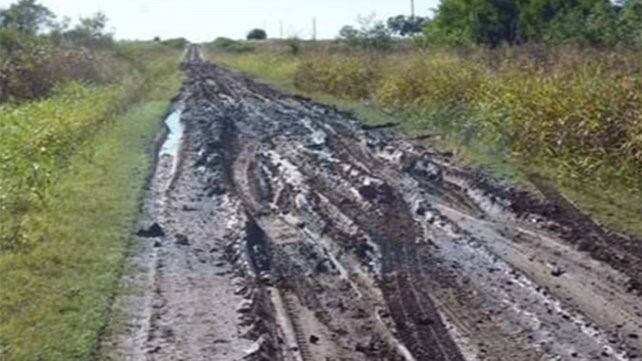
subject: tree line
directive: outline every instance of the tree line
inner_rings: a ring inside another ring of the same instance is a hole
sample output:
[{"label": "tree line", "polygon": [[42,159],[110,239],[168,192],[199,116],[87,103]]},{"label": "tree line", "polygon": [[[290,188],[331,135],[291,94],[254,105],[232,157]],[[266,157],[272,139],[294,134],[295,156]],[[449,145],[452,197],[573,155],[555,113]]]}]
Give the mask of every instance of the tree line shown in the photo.
[{"label": "tree line", "polygon": [[541,43],[570,43],[595,46],[625,45],[630,46],[642,46],[642,0],[458,0],[442,0],[433,18],[425,23],[424,34],[428,42],[455,44],[481,44],[495,46],[502,44],[515,45],[534,42]]},{"label": "tree line", "polygon": [[431,18],[401,15],[390,18],[385,22],[367,18],[360,19],[361,27],[345,26],[340,32],[339,37],[349,45],[369,49],[384,50],[390,47],[394,36],[407,37],[414,37],[423,45],[483,45],[493,47],[501,45],[518,45],[527,43],[562,44],[572,44],[586,46],[613,46],[642,47],[642,0],[442,0]]},{"label": "tree line", "polygon": [[[110,58],[116,62],[126,62],[131,65],[137,60],[129,54],[127,48],[114,41],[113,36],[107,29],[108,19],[106,15],[100,12],[88,17],[81,17],[75,21],[67,17],[59,17],[36,0],[18,0],[6,7],[0,7],[0,103],[16,100],[23,100],[50,95],[58,84],[73,81],[96,83],[112,82],[111,67],[103,66],[99,59]],[[182,49],[188,41],[184,39],[170,39],[161,42],[167,46]]]},{"label": "tree line", "polygon": [[65,43],[90,47],[108,46],[112,44],[112,35],[106,32],[107,18],[102,12],[89,17],[81,17],[75,26],[71,26],[72,19],[65,17],[60,19],[49,9],[35,0],[20,0],[4,9],[0,9],[0,45],[6,53],[11,53],[30,40],[48,40],[58,45]]},{"label": "tree line", "polygon": [[114,49],[113,36],[106,31],[107,17],[101,13],[78,19],[75,25],[71,26],[72,20],[66,17],[60,19],[49,9],[35,0],[19,0],[5,8],[0,8],[0,103],[7,101],[27,99],[48,95],[57,84],[73,80],[95,82],[103,81],[100,71],[93,60],[95,51]]}]

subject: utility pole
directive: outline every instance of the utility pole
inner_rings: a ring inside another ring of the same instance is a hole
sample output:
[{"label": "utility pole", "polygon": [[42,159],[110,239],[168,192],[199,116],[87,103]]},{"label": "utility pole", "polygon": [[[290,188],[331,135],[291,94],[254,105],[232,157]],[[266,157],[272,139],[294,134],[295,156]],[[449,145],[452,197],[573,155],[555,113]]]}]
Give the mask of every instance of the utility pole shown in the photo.
[{"label": "utility pole", "polygon": [[280,30],[280,38],[282,39],[284,38],[284,34],[283,21],[281,20],[279,24]]},{"label": "utility pole", "polygon": [[411,0],[411,17],[414,18],[415,16],[415,0]]},{"label": "utility pole", "polygon": [[317,37],[317,19],[315,16],[313,19],[313,23],[312,40],[315,41],[316,41]]}]

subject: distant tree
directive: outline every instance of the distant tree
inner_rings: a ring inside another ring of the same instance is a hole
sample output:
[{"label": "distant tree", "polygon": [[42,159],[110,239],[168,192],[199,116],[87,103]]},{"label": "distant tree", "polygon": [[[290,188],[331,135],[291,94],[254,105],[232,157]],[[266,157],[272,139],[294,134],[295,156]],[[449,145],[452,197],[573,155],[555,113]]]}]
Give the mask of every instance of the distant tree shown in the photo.
[{"label": "distant tree", "polygon": [[[474,43],[495,46],[501,44],[520,44],[526,42],[540,42],[559,43],[570,42],[591,45],[610,45],[618,43],[632,44],[642,26],[642,9],[641,0],[509,0],[442,0],[433,19],[427,22],[424,28],[426,42],[465,43]],[[626,34],[634,34],[632,38]]]},{"label": "distant tree", "polygon": [[106,28],[108,21],[107,16],[103,13],[100,12],[90,17],[81,18],[79,24],[72,30],[65,34],[66,38],[72,42],[81,45],[89,47],[98,47],[111,46],[113,43],[112,35],[106,32]]},{"label": "distant tree", "polygon": [[72,19],[66,16],[59,21],[56,21],[52,23],[49,35],[49,37],[55,44],[59,45],[65,41],[65,35],[69,30]]},{"label": "distant tree", "polygon": [[473,13],[473,8],[469,1],[453,0],[443,0],[437,9],[434,18],[425,25],[424,32],[426,40],[431,43],[462,44],[473,42],[473,24],[470,18]]},{"label": "distant tree", "polygon": [[25,34],[34,35],[51,25],[56,16],[45,6],[38,4],[36,0],[19,0],[17,3],[13,4],[8,8],[4,10],[0,10],[0,28],[9,28]]},{"label": "distant tree", "polygon": [[339,40],[351,47],[359,47],[366,50],[384,51],[390,49],[393,43],[391,32],[382,21],[375,21],[373,17],[359,18],[360,26],[359,30],[351,26],[344,26],[339,33]]},{"label": "distant tree", "polygon": [[387,20],[387,25],[390,30],[393,34],[397,34],[401,36],[412,36],[421,33],[425,25],[429,18],[413,16],[408,17],[403,15],[397,15],[399,16],[392,17]]},{"label": "distant tree", "polygon": [[155,36],[153,39],[154,42],[161,42],[161,38],[159,36]]},{"label": "distant tree", "polygon": [[342,27],[339,32],[339,38],[348,45],[351,46],[358,46],[359,43],[360,33],[355,27],[349,25],[345,25],[347,26]]},{"label": "distant tree", "polygon": [[567,0],[563,2],[558,0],[540,0],[529,8],[534,10],[535,14],[529,18],[528,8],[523,8],[520,23],[524,30],[525,36],[529,41],[542,41],[557,43],[569,42],[590,45],[597,45],[614,44],[619,42],[617,29],[618,9],[610,0]]},{"label": "distant tree", "polygon": [[625,0],[618,3],[621,7],[619,14],[618,25],[619,37],[622,42],[642,47],[642,0]]},{"label": "distant tree", "polygon": [[249,40],[266,40],[267,38],[267,34],[265,30],[261,29],[253,29],[248,33],[247,38]]}]

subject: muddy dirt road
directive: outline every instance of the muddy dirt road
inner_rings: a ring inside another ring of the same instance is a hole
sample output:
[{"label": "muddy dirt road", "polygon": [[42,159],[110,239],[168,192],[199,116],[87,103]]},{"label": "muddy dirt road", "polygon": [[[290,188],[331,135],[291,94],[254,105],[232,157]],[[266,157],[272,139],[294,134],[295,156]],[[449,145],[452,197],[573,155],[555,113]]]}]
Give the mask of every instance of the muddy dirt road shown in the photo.
[{"label": "muddy dirt road", "polygon": [[143,248],[131,261],[141,268],[123,281],[137,291],[120,297],[116,305],[128,314],[123,334],[108,340],[109,358],[120,360],[280,360],[295,361],[358,360],[640,360],[642,349],[642,302],[640,296],[642,243],[602,230],[541,182],[542,192],[550,201],[541,201],[502,183],[450,164],[449,156],[399,139],[385,130],[367,129],[351,116],[332,107],[285,94],[202,60],[197,47],[190,47],[184,61],[185,83],[175,105],[186,128],[178,151],[162,153],[144,210],[149,224],[139,233]]}]

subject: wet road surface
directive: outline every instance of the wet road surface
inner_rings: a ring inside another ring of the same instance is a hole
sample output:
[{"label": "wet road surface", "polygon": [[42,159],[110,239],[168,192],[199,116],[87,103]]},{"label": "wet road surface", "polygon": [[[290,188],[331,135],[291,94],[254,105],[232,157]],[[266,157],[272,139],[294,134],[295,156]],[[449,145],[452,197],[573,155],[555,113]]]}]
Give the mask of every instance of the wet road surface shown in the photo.
[{"label": "wet road surface", "polygon": [[190,47],[184,60],[185,84],[176,102],[185,130],[178,154],[160,156],[144,210],[148,224],[157,223],[163,232],[141,238],[142,250],[131,260],[141,268],[122,282],[139,291],[121,296],[116,305],[128,315],[123,333],[108,341],[109,358],[120,360],[453,360],[634,360],[642,357],[642,304],[640,296],[641,242],[604,231],[542,185],[542,194],[550,199],[544,202],[501,182],[451,164],[450,155],[407,142],[384,130],[368,129],[348,113],[296,96],[288,95],[202,60],[198,47]]}]

